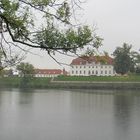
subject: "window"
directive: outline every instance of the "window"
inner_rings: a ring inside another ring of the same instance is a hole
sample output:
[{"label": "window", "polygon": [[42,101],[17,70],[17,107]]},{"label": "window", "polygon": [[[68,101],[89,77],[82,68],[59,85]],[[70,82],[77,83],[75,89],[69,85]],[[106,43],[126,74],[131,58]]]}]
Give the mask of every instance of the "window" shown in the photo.
[{"label": "window", "polygon": [[103,66],[100,67],[103,68]]},{"label": "window", "polygon": [[86,68],[86,66],[83,67]]},{"label": "window", "polygon": [[81,65],[80,68],[82,67]]},{"label": "window", "polygon": [[96,71],[96,76],[98,73],[98,71]]},{"label": "window", "polygon": [[76,74],[78,74],[78,71],[76,71]]},{"label": "window", "polygon": [[84,70],[84,75],[86,73]]},{"label": "window", "polygon": [[94,74],[94,71],[92,71],[92,74]]},{"label": "window", "polygon": [[95,67],[98,68],[98,66]]},{"label": "window", "polygon": [[103,74],[103,71],[101,71],[101,74]]},{"label": "window", "polygon": [[107,71],[105,71],[105,74],[107,74]]},{"label": "window", "polygon": [[91,67],[94,68],[94,66]]},{"label": "window", "polygon": [[89,67],[90,69],[90,66]]},{"label": "window", "polygon": [[88,73],[90,76],[90,71]]},{"label": "window", "polygon": [[81,74],[82,74],[81,70],[80,73]]},{"label": "window", "polygon": [[72,71],[72,74],[74,74],[74,71]]},{"label": "window", "polygon": [[111,71],[109,71],[109,74],[111,74]]}]

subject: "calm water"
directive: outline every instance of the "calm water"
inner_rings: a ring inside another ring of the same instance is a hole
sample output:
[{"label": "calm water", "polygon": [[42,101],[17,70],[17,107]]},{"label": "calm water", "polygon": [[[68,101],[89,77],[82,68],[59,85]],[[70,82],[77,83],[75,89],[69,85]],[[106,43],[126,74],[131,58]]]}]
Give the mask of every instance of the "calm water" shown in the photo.
[{"label": "calm water", "polygon": [[140,92],[132,91],[89,91],[79,90],[75,91],[53,90],[45,90],[23,91],[16,89],[9,90],[0,91],[0,140],[140,140]]}]

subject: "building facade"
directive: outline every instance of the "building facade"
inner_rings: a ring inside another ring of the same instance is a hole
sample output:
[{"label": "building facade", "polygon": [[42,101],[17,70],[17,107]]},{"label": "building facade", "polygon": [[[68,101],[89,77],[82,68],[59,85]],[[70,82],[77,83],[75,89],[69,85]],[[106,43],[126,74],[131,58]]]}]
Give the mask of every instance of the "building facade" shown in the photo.
[{"label": "building facade", "polygon": [[68,73],[63,69],[64,70],[58,69],[35,69],[35,77],[56,77],[60,75],[64,75]]},{"label": "building facade", "polygon": [[115,74],[113,63],[113,59],[111,57],[107,56],[93,56],[87,57],[89,56],[82,56],[84,57],[79,57],[73,60],[72,61],[70,65],[71,65],[70,74],[72,76],[114,76]]}]

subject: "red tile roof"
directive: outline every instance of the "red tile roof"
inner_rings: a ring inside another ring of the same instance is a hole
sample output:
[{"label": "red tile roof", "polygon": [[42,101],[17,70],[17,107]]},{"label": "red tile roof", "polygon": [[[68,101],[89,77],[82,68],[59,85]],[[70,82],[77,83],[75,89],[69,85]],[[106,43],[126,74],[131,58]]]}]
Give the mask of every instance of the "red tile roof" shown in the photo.
[{"label": "red tile roof", "polygon": [[63,74],[63,71],[59,69],[35,69],[35,73],[37,74],[41,74],[52,75],[56,75],[57,74],[58,75]]},{"label": "red tile roof", "polygon": [[79,57],[77,58],[72,60],[71,65],[85,65],[87,63],[91,63],[96,62],[94,63],[99,63],[99,62],[103,64],[108,64],[112,65],[113,63],[113,58],[112,58],[108,56],[89,56],[91,57],[87,56],[81,56],[83,57]]}]

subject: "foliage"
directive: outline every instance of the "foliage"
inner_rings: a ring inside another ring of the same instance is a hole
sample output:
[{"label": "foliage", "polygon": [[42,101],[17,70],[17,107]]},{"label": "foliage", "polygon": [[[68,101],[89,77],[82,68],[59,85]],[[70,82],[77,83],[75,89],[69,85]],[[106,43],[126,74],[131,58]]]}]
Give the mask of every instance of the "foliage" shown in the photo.
[{"label": "foliage", "polygon": [[34,74],[34,66],[32,64],[21,62],[18,66],[17,64],[17,69],[20,73],[21,77],[32,77]]},{"label": "foliage", "polygon": [[139,74],[140,74],[140,66],[137,66],[136,69],[136,73]]},{"label": "foliage", "polygon": [[121,75],[128,73],[130,71],[130,67],[132,69],[134,66],[131,56],[131,52],[130,51],[132,47],[132,46],[125,43],[124,43],[122,47],[117,47],[113,54],[115,58],[114,59],[114,68],[116,72],[116,73],[123,74]]},{"label": "foliage", "polygon": [[6,70],[2,70],[0,74],[1,74],[2,77],[12,77],[13,75],[13,70],[11,69],[7,70],[9,69],[4,69]]},{"label": "foliage", "polygon": [[[62,1],[56,0],[1,0],[0,3],[0,13],[1,33],[3,34],[4,42],[11,46],[11,42],[7,41],[5,38],[4,29],[8,33],[14,43],[23,44],[19,47],[27,46],[36,48],[40,48],[47,51],[50,55],[51,52],[62,50],[64,52],[71,52],[75,53],[77,49],[82,49],[84,46],[89,44],[93,46],[94,47],[99,47],[101,44],[101,38],[91,31],[91,29],[87,26],[73,26],[72,11],[74,11],[75,6],[79,7],[80,1],[78,0],[67,0],[69,1],[63,0]],[[15,44],[13,45],[17,46],[19,45]]]},{"label": "foliage", "polygon": [[135,72],[138,74],[140,74],[140,54],[138,52],[135,57],[135,64],[136,62],[135,70],[136,68]]},{"label": "foliage", "polygon": [[114,62],[114,66],[117,73],[124,74],[128,72],[135,73],[139,73],[140,57],[140,56],[139,52],[133,51],[131,51],[132,45],[127,45],[129,44],[124,43],[122,47],[117,47],[113,54],[115,57]]},{"label": "foliage", "polygon": [[19,72],[20,77],[22,77],[20,82],[20,86],[21,88],[25,88],[29,87],[30,83],[33,79],[34,73],[34,66],[32,64],[21,62],[18,66],[17,64],[17,69],[20,73]]}]

